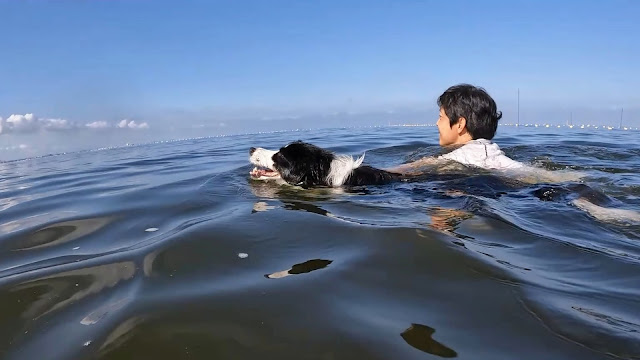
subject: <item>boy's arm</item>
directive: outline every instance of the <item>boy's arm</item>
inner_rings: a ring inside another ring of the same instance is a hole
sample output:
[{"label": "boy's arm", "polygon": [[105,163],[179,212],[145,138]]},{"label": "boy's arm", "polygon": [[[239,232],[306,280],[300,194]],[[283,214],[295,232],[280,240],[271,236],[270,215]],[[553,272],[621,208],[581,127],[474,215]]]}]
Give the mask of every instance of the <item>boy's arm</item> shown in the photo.
[{"label": "boy's arm", "polygon": [[410,163],[404,164],[391,168],[386,169],[386,171],[403,174],[410,174],[415,172],[419,172],[419,169],[424,166],[433,165],[438,162],[438,158],[432,157],[425,157]]}]

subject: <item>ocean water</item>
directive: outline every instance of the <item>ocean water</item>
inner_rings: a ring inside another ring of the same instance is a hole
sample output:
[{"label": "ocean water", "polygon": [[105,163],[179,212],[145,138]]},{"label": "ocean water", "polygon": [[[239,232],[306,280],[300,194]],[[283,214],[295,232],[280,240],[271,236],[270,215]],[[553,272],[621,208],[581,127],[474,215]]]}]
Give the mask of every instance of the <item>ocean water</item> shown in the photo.
[{"label": "ocean water", "polygon": [[347,155],[366,153],[365,163],[383,168],[441,152],[435,127],[382,127],[378,128],[317,130],[208,138],[81,152],[0,163],[0,359],[317,359],[640,359],[640,223],[614,216],[599,218],[575,205],[574,200],[585,194],[605,207],[640,212],[640,133],[602,130],[500,128],[496,140],[510,157],[555,173],[580,172],[586,176],[579,182],[533,183],[484,172],[464,171],[430,175],[419,181],[347,189],[305,189],[249,180],[248,150],[252,145],[275,149],[299,138]]}]

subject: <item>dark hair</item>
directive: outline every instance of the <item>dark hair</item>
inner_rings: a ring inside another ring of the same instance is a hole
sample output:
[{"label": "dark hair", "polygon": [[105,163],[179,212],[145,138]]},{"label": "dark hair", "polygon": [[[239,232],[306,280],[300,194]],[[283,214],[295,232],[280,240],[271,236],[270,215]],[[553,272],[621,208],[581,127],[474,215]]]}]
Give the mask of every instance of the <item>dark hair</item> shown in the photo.
[{"label": "dark hair", "polygon": [[459,84],[449,88],[438,98],[437,103],[439,107],[443,108],[445,113],[450,120],[450,126],[455,125],[461,117],[466,118],[466,128],[474,140],[475,139],[483,138],[489,140],[493,138],[496,132],[499,119],[503,116],[498,110],[495,102],[487,92],[482,88],[466,84]]}]

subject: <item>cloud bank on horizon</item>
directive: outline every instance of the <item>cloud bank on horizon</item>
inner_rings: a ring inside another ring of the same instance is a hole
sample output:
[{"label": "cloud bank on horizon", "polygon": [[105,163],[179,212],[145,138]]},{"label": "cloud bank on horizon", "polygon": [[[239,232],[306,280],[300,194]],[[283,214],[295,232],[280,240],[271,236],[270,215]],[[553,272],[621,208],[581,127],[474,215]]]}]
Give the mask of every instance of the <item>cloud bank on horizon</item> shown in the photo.
[{"label": "cloud bank on horizon", "polygon": [[134,120],[123,119],[119,122],[114,124],[104,121],[97,121],[84,124],[58,118],[46,118],[38,117],[32,113],[28,113],[23,115],[19,114],[13,114],[6,118],[0,117],[0,135],[12,133],[33,133],[43,131],[69,131],[85,129],[95,130],[112,128],[123,129],[150,129],[147,122],[138,123]]}]

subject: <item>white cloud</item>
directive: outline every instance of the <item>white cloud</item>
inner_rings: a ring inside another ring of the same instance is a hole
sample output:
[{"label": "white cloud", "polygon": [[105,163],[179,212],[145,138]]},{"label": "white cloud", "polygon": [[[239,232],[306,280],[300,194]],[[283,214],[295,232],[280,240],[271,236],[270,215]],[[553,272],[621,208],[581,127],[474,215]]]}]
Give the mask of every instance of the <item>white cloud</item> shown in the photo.
[{"label": "white cloud", "polygon": [[44,118],[40,118],[31,113],[22,115],[20,114],[13,114],[6,119],[0,118],[0,134],[13,133],[30,133],[43,130],[54,131],[63,131],[85,129],[89,129],[93,130],[110,128],[114,127],[128,129],[148,129],[149,125],[145,122],[139,124],[132,120],[123,120],[113,126],[105,121],[96,121],[82,125],[65,119]]},{"label": "white cloud", "polygon": [[23,115],[13,114],[6,119],[6,127],[12,131],[19,132],[31,132],[37,130],[39,125],[38,120],[33,114],[27,114]]},{"label": "white cloud", "polygon": [[13,114],[5,120],[0,119],[0,134],[12,132],[17,133],[25,133],[36,132],[40,130],[69,130],[77,127],[75,124],[65,119],[61,119],[39,118],[31,113],[22,115],[20,114]]},{"label": "white cloud", "polygon": [[77,127],[66,119],[41,119],[42,124],[45,129],[54,130],[68,130]]},{"label": "white cloud", "polygon": [[101,129],[108,128],[109,126],[109,124],[105,121],[94,121],[96,122],[89,123],[85,125],[87,127],[93,129]]},{"label": "white cloud", "polygon": [[149,125],[145,122],[138,124],[135,123],[135,121],[131,121],[129,124],[129,128],[148,129],[149,127]]},{"label": "white cloud", "polygon": [[149,125],[145,122],[138,124],[133,120],[129,121],[126,119],[122,119],[117,125],[118,128],[122,128],[141,129],[148,129]]}]

